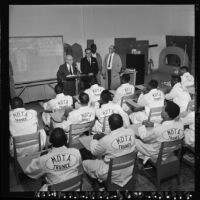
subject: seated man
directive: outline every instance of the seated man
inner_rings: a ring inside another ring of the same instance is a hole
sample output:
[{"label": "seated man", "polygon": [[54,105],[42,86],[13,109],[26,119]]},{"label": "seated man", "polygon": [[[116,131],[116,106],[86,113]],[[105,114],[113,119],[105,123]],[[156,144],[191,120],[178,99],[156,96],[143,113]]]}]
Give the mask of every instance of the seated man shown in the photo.
[{"label": "seated man", "polygon": [[89,122],[94,120],[95,118],[95,109],[90,107],[88,104],[89,102],[89,98],[88,94],[84,93],[82,93],[79,95],[79,99],[81,107],[77,109],[70,112],[67,118],[67,120],[65,120],[60,124],[58,126],[63,128],[66,132],[68,132],[71,124],[79,124]]},{"label": "seated man", "polygon": [[105,90],[105,89],[97,84],[97,78],[95,77],[91,77],[90,88],[85,90],[84,92],[89,95],[89,99],[90,99],[89,105],[95,107],[95,109],[99,108],[99,105],[100,95],[103,90]]},{"label": "seated man", "polygon": [[[111,94],[108,90],[104,90],[101,94],[100,99],[100,108],[96,110],[96,117],[97,119],[93,128],[93,131],[99,132],[103,132],[102,131],[104,120],[104,118],[109,116],[114,113],[120,114],[122,117],[124,123],[123,123],[125,127],[128,127],[130,124],[128,115],[123,110],[119,105],[112,102],[112,99]],[[106,120],[105,132],[107,133],[111,132],[110,131],[107,121]]]},{"label": "seated man", "polygon": [[[161,90],[157,89],[158,85],[158,83],[157,81],[152,79],[153,80],[150,80],[147,86],[140,96],[139,97],[137,102],[139,106],[145,107],[145,110],[143,111],[136,112],[129,115],[130,118],[133,124],[141,123],[143,121],[148,119],[149,113],[151,108],[156,107],[164,106],[164,94]],[[161,117],[155,117],[156,122],[160,122],[161,121]]]},{"label": "seated man", "polygon": [[32,160],[30,164],[26,167],[25,172],[28,176],[32,178],[37,179],[45,175],[45,177],[47,184],[42,185],[41,191],[47,191],[48,184],[55,184],[66,180],[74,177],[79,174],[78,166],[82,164],[81,157],[79,150],[78,150],[74,148],[67,148],[67,138],[64,131],[60,128],[55,128],[52,132],[49,139],[50,143],[52,143],[52,149],[46,154]]},{"label": "seated man", "polygon": [[[113,102],[116,103],[121,106],[121,101],[122,97],[126,96],[133,95],[135,91],[135,87],[129,83],[130,79],[130,75],[128,74],[123,74],[121,78],[121,86],[118,87],[114,96]],[[122,107],[124,111],[128,111],[129,109],[129,108],[125,102],[124,104],[123,102]]]},{"label": "seated man", "polygon": [[[44,110],[53,111],[53,112],[57,110],[63,109],[67,107],[72,109],[73,101],[72,97],[63,93],[63,88],[62,84],[57,84],[55,87],[56,98],[53,99],[43,104]],[[48,113],[44,112],[42,115],[42,117],[44,124],[49,126],[50,124],[51,115]]]},{"label": "seated man", "polygon": [[[11,136],[10,141],[10,153],[12,157],[14,156],[13,143],[12,135],[13,136],[25,135],[35,133],[39,130],[38,123],[37,113],[36,111],[31,109],[27,110],[24,107],[22,99],[18,97],[14,97],[11,101],[11,106],[12,110],[10,111],[9,112],[9,127]],[[17,149],[18,158],[19,157],[21,157],[31,153],[39,151],[38,150],[38,145],[32,145],[32,146],[24,148]],[[42,129],[40,130],[41,138],[41,144],[42,148],[45,146],[46,142],[46,135],[45,131]]]},{"label": "seated man", "polygon": [[185,138],[184,139],[185,144],[190,145],[188,146],[193,146],[194,148],[195,140],[195,112],[193,108],[190,108],[189,110],[183,113],[182,114],[180,117],[181,120],[185,126],[188,126],[184,131]]},{"label": "seated man", "polygon": [[[140,139],[135,139],[136,148],[138,151],[138,157],[142,159],[144,165],[149,158],[153,159],[157,159],[158,154],[160,149],[161,142],[177,140],[183,138],[184,136],[183,123],[176,117],[180,114],[180,109],[178,105],[170,101],[168,101],[161,114],[163,120],[161,124],[157,124],[157,126],[154,126],[153,122],[145,121],[143,124],[138,130],[138,135]],[[154,127],[150,129],[145,128],[148,127]]]},{"label": "seated man", "polygon": [[184,66],[182,66],[181,68],[180,66],[180,70],[181,82],[182,86],[187,87],[194,86],[194,78],[189,72],[188,67]]},{"label": "seated man", "polygon": [[[99,157],[105,156],[104,159],[88,160],[84,160],[83,162],[83,166],[84,170],[87,174],[93,178],[105,181],[107,178],[108,171],[109,167],[109,162],[111,158],[113,158],[131,153],[135,150],[135,138],[133,130],[129,128],[124,128],[123,125],[123,121],[122,117],[118,114],[113,114],[108,118],[110,129],[111,129],[111,133],[101,138],[98,137],[99,134],[93,135],[93,139],[90,143],[90,145],[91,153],[96,156]],[[133,170],[132,166],[127,168],[116,172],[113,172],[112,177],[112,181],[122,187],[127,184],[127,183],[131,178],[132,170]]]},{"label": "seated man", "polygon": [[181,77],[177,75],[172,75],[171,82],[172,89],[171,90],[169,93],[165,94],[165,99],[167,100],[171,100],[175,103],[180,107],[180,113],[186,111],[187,106],[189,102],[191,99],[190,95],[187,90],[186,88],[181,85]]}]

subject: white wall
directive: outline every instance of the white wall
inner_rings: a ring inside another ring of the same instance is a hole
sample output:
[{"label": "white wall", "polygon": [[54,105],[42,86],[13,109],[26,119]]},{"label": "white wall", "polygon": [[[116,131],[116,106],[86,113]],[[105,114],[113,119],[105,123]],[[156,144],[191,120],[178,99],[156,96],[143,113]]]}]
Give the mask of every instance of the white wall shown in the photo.
[{"label": "white wall", "polygon": [[118,37],[122,38],[129,37],[136,37],[137,40],[149,40],[149,44],[158,44],[159,46],[151,49],[152,56],[156,68],[158,64],[158,57],[160,52],[165,46],[165,35],[187,35],[194,36],[194,6],[190,5],[105,5],[57,5],[10,5],[9,31],[9,35],[12,36],[63,35],[66,43],[72,44],[76,42],[81,44],[84,50],[86,46],[86,39],[94,39],[103,58],[108,50],[108,46],[112,43],[114,43],[114,38]]}]

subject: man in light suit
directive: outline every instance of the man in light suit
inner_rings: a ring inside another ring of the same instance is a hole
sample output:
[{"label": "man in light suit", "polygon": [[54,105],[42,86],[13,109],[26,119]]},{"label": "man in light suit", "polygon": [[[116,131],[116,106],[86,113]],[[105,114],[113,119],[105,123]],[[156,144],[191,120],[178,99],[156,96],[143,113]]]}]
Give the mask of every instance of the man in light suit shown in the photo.
[{"label": "man in light suit", "polygon": [[115,49],[114,45],[111,45],[109,48],[109,54],[106,55],[103,63],[102,74],[103,77],[106,81],[106,89],[111,90],[109,89],[113,90],[117,89],[120,85],[120,74],[119,74],[121,70],[122,66],[122,64],[121,59],[119,55],[115,53]]},{"label": "man in light suit", "polygon": [[66,79],[66,76],[71,75],[75,75],[77,74],[77,70],[74,63],[73,62],[73,57],[70,55],[65,55],[65,62],[62,66],[61,64],[57,73],[57,77],[58,83],[62,83],[64,88],[64,93],[65,95],[69,95],[74,96],[75,94],[76,89],[75,84],[75,79]]},{"label": "man in light suit", "polygon": [[97,59],[98,69],[99,70],[97,76],[96,77],[99,85],[101,85],[101,75],[100,77],[102,70],[102,59],[99,53],[95,51],[97,50],[96,44],[91,44],[90,48],[91,46],[92,56],[93,57],[95,57]]}]

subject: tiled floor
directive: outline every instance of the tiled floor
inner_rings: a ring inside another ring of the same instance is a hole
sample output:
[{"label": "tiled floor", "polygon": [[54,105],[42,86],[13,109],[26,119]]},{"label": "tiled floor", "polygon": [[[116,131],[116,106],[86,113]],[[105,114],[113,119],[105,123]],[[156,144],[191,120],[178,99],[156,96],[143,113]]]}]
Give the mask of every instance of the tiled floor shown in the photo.
[{"label": "tiled floor", "polygon": [[[162,182],[161,185],[161,191],[194,191],[194,181],[195,183],[194,176],[194,172],[192,168],[183,163],[182,163],[181,167],[180,180],[180,185],[177,185],[176,180],[175,178],[170,179]],[[28,179],[22,183],[17,183],[16,176],[15,177],[13,162],[10,162],[10,191],[12,192],[17,191],[38,191],[41,186],[41,181],[39,180]],[[136,187],[136,191],[155,191],[156,189],[155,185],[147,178],[143,175],[139,173],[138,174]],[[155,73],[145,77],[145,83],[146,83],[152,78],[156,79],[160,81],[166,81],[170,79],[169,75],[167,78],[165,74],[159,74]],[[93,191],[92,186],[86,176],[84,176],[83,179],[83,191]],[[26,108],[31,108],[37,110],[38,113],[41,113],[43,109],[42,108],[39,103],[40,102],[34,102],[26,105]],[[39,125],[42,126],[41,114],[38,114],[39,121]]]}]

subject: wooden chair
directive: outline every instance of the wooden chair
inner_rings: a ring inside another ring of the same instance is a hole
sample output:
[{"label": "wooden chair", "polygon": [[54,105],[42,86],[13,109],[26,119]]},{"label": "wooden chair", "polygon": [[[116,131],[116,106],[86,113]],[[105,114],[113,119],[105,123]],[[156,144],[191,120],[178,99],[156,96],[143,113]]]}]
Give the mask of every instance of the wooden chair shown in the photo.
[{"label": "wooden chair", "polygon": [[82,175],[84,174],[80,173],[78,175],[72,178],[62,182],[55,184],[48,185],[48,191],[82,191]]},{"label": "wooden chair", "polygon": [[[163,142],[162,141],[158,156],[157,160],[153,160],[151,159],[149,160],[152,165],[156,168],[157,190],[160,190],[160,184],[161,180],[167,178],[167,177],[171,177],[176,175],[178,185],[179,183],[180,185],[180,176],[179,178],[180,172],[180,161],[183,139],[179,140],[173,141]],[[168,157],[164,160],[163,161],[163,156],[167,156]],[[178,152],[175,154],[173,153]]]},{"label": "wooden chair", "polygon": [[84,134],[84,133],[88,131],[89,133],[89,135],[91,135],[91,131],[93,126],[95,122],[95,120],[93,120],[93,121],[80,124],[71,124],[70,126],[69,135],[68,139],[69,137],[69,143],[68,141],[69,147],[75,147],[79,149],[80,149],[81,145],[78,139],[78,137],[79,137]]},{"label": "wooden chair", "polygon": [[[114,158],[115,159],[110,159],[108,174],[107,179],[105,185],[106,183],[106,189],[109,191],[117,191],[115,190],[126,191],[124,190],[134,191],[135,189],[137,168],[137,152],[133,151],[135,152],[129,153],[129,154]],[[116,184],[112,182],[112,175],[113,171],[129,168],[127,167],[134,166],[133,169],[132,173],[132,177],[124,187],[121,187]]]},{"label": "wooden chair", "polygon": [[148,120],[149,122],[152,117],[161,116],[161,111],[162,113],[163,106],[159,107],[155,107],[150,109],[149,116],[148,115]]},{"label": "wooden chair", "polygon": [[135,94],[131,94],[133,95],[123,96],[121,99],[120,107],[121,106],[122,108],[123,103],[126,103],[126,100],[130,99],[134,99],[135,98]]},{"label": "wooden chair", "polygon": [[108,125],[108,120],[109,116],[105,116],[103,122],[102,133],[105,133],[106,128]]},{"label": "wooden chair", "polygon": [[41,143],[41,139],[40,132],[38,131],[35,133],[25,135],[13,136],[12,135],[13,141],[14,158],[14,167],[17,179],[18,182],[19,180],[18,181],[17,164],[17,158],[18,160],[17,149],[20,148],[24,148],[29,147],[35,145],[39,144],[38,145],[38,152],[42,150]]}]

